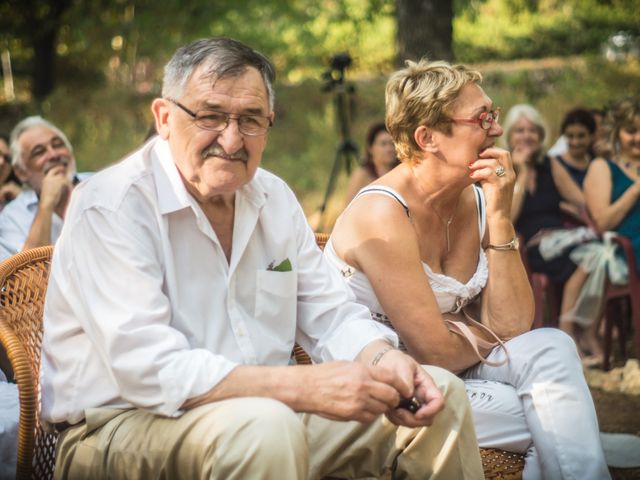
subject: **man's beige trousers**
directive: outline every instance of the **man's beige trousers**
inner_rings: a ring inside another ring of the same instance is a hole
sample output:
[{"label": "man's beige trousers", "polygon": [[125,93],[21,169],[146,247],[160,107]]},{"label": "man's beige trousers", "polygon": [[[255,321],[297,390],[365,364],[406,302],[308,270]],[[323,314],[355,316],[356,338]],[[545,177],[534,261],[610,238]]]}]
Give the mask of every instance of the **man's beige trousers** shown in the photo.
[{"label": "man's beige trousers", "polygon": [[280,402],[266,398],[238,398],[197,407],[176,418],[161,417],[139,410],[94,409],[86,411],[86,422],[65,431],[60,437],[57,449],[55,478],[60,479],[167,479],[216,479],[233,480],[270,479],[277,480],[316,479],[326,476],[345,478],[377,478],[394,469],[396,479],[482,479],[483,472],[468,401],[463,382],[444,370],[434,367],[425,367],[445,394],[446,408],[437,415],[432,427],[422,428],[397,427],[382,417],[370,424],[331,421],[316,415],[298,414]]}]

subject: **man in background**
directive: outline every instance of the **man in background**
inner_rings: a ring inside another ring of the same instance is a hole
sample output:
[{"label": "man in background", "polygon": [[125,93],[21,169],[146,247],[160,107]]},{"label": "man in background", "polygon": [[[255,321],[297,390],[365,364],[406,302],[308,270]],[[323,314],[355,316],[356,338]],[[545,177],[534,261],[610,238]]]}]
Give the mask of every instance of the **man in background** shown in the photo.
[{"label": "man in background", "polygon": [[10,141],[12,164],[15,174],[23,184],[24,190],[0,212],[0,260],[3,260],[23,250],[55,243],[60,233],[69,199],[74,186],[80,180],[76,174],[76,165],[71,144],[61,130],[51,123],[37,115],[26,118],[16,125],[11,134]]}]

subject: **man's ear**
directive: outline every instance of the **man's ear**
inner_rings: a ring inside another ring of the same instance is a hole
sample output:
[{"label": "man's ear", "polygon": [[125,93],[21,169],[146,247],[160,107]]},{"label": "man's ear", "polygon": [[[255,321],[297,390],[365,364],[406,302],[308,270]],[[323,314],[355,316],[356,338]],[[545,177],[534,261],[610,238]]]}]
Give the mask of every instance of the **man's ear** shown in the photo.
[{"label": "man's ear", "polygon": [[421,125],[415,130],[414,135],[414,139],[419,148],[423,151],[433,153],[437,151],[438,149],[436,138],[434,136],[434,130],[431,129],[423,125]]},{"label": "man's ear", "polygon": [[152,101],[151,109],[155,119],[155,124],[158,135],[162,138],[166,140],[169,138],[169,130],[170,132],[168,121],[170,110],[169,102],[163,98],[157,98]]},{"label": "man's ear", "polygon": [[275,111],[272,111],[269,115],[269,116],[271,120],[272,125],[276,124],[275,123],[275,119],[276,117],[275,115]]},{"label": "man's ear", "polygon": [[13,165],[13,170],[17,178],[24,184],[28,184],[28,174],[25,168],[18,164]]}]

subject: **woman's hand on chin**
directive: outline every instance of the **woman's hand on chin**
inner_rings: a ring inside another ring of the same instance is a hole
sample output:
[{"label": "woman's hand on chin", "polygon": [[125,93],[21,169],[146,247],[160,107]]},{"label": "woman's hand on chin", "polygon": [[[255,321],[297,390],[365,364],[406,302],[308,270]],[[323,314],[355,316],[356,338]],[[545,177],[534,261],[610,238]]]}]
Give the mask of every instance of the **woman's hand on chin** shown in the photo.
[{"label": "woman's hand on chin", "polygon": [[510,218],[510,211],[513,193],[513,188],[516,176],[514,171],[510,153],[506,150],[496,147],[490,147],[480,152],[478,159],[469,165],[470,173],[470,177],[481,185],[486,198],[487,214],[488,218],[493,218],[502,215],[506,218]]}]

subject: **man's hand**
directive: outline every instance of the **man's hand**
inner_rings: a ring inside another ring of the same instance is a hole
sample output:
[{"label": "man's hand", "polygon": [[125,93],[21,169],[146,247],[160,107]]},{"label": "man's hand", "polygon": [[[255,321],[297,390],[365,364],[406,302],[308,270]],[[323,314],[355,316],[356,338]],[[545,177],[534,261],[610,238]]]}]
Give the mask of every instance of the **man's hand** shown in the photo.
[{"label": "man's hand", "polygon": [[314,398],[306,399],[311,404],[305,410],[333,420],[355,420],[366,423],[374,421],[377,417],[392,410],[398,405],[400,398],[398,388],[403,386],[393,372],[386,369],[364,365],[359,362],[329,362],[309,367],[313,384],[312,390]]},{"label": "man's hand", "polygon": [[40,194],[40,203],[41,207],[50,210],[51,212],[65,204],[72,189],[72,183],[68,178],[65,165],[58,165],[48,170],[42,182],[42,188]]},{"label": "man's hand", "polygon": [[[356,361],[338,361],[311,365],[289,366],[267,366],[245,365],[237,366],[220,382],[210,390],[202,395],[187,400],[181,407],[188,409],[207,403],[231,398],[251,396],[263,396],[279,400],[298,412],[312,413],[332,420],[347,421],[353,420],[365,423],[372,422],[383,414],[396,424],[411,427],[429,426],[435,415],[445,406],[442,394],[431,378],[414,359],[393,348],[383,355],[377,365],[371,366],[371,360],[380,347],[388,348],[389,344],[377,340],[366,347]],[[406,398],[414,396],[423,404],[415,414],[398,408],[401,398]]]},{"label": "man's hand", "polygon": [[430,426],[436,414],[444,408],[444,399],[441,392],[432,379],[420,365],[411,357],[397,350],[393,350],[386,353],[374,368],[387,371],[402,385],[398,394],[403,398],[410,398],[415,396],[422,405],[414,414],[403,408],[396,408],[398,404],[384,414],[395,424],[410,427]]}]

